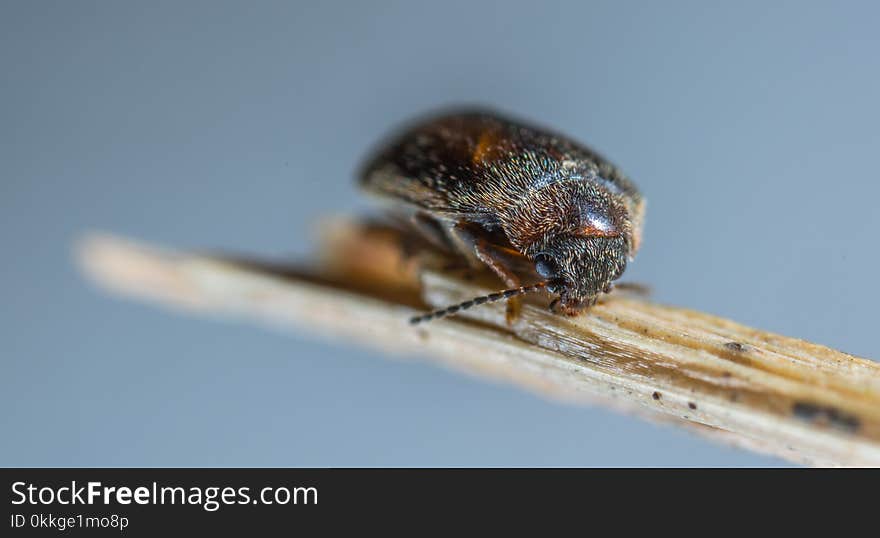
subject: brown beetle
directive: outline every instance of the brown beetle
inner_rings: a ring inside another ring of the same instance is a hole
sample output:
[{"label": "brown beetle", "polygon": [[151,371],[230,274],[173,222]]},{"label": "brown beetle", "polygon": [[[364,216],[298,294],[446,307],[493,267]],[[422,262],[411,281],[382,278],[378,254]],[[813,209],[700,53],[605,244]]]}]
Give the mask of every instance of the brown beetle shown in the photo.
[{"label": "brown beetle", "polygon": [[[486,111],[475,110],[441,115],[413,125],[388,143],[368,163],[361,176],[362,188],[391,202],[393,211],[403,212],[416,229],[439,246],[464,256],[472,267],[488,266],[511,289],[475,299],[411,319],[415,323],[455,313],[472,306],[544,289],[559,296],[550,307],[571,316],[596,302],[598,295],[609,290],[639,248],[645,202],[635,186],[618,168],[592,150],[562,136]],[[530,286],[520,286],[523,261],[545,280]],[[508,320],[514,319],[519,305],[516,299],[509,301]]]}]

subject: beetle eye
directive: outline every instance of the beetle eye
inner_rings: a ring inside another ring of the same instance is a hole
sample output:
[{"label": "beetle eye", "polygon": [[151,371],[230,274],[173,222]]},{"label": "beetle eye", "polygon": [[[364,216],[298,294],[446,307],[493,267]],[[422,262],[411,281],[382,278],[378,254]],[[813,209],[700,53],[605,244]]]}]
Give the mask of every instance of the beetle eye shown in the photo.
[{"label": "beetle eye", "polygon": [[556,265],[550,257],[546,255],[541,254],[535,257],[535,270],[540,276],[546,279],[552,279],[556,274]]}]

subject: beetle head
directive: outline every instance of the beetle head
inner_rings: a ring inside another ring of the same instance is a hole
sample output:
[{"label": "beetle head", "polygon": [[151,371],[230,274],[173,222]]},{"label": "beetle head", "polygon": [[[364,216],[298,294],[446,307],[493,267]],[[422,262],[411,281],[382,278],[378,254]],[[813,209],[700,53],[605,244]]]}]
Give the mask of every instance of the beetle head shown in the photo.
[{"label": "beetle head", "polygon": [[623,236],[604,237],[564,236],[550,241],[541,247],[533,256],[536,272],[547,281],[547,290],[558,295],[558,300],[554,302],[554,309],[573,316],[582,309],[595,303],[599,294],[609,290],[612,281],[620,277],[625,268],[628,255],[628,243]]}]

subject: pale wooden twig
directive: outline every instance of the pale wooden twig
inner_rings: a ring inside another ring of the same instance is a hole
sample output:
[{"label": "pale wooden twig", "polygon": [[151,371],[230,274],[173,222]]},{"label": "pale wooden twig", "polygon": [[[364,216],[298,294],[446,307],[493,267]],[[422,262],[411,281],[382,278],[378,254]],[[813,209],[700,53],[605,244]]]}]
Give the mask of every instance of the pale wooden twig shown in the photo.
[{"label": "pale wooden twig", "polygon": [[809,343],[756,330],[713,316],[615,294],[578,318],[561,317],[546,311],[546,298],[532,298],[512,328],[505,323],[503,303],[481,306],[456,317],[416,327],[408,326],[407,317],[429,306],[441,306],[493,290],[497,284],[488,279],[468,280],[459,272],[440,269],[449,261],[425,250],[412,257],[401,256],[404,239],[391,229],[341,222],[328,226],[322,259],[310,270],[163,250],[107,236],[91,236],[80,245],[80,259],[88,274],[112,290],[201,312],[252,318],[277,325],[306,328],[334,338],[342,336],[404,355],[423,354],[454,368],[488,378],[510,382],[557,399],[604,404],[654,420],[678,425],[735,445],[811,465],[880,466],[880,364]]}]

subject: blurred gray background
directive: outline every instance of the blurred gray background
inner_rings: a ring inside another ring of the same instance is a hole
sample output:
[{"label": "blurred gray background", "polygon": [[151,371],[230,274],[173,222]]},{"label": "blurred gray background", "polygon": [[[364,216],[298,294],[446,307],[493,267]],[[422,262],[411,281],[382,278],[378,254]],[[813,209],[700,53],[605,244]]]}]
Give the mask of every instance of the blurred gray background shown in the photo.
[{"label": "blurred gray background", "polygon": [[872,358],[880,356],[876,313],[880,122],[879,7],[868,2],[320,2],[6,2],[0,3],[0,237],[2,241],[0,356],[0,465],[362,466],[533,465],[541,466],[780,465],[781,461],[714,445],[685,433],[595,409],[565,407],[509,387],[469,379],[422,362],[394,361],[351,345],[268,331],[253,326],[192,318],[101,294],[78,274],[70,246],[86,230],[104,230],[179,247],[210,247],[274,257],[308,255],[313,221],[322,214],[371,210],[353,187],[353,171],[368,148],[401,121],[434,108],[457,103],[482,103],[562,130],[606,153],[636,180],[650,200],[644,248],[626,278],[652,284],[660,301],[693,307]]}]

